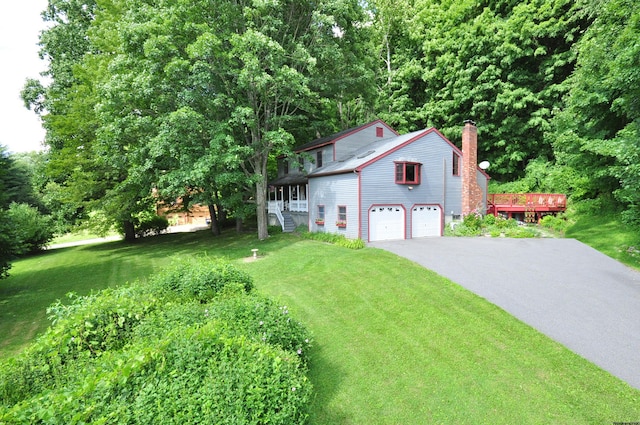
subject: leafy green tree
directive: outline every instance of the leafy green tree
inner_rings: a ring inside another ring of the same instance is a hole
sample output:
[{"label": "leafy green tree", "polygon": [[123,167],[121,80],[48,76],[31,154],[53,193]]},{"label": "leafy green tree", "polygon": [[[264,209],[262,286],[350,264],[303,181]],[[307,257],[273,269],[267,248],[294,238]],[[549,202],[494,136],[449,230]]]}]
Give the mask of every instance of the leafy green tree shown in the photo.
[{"label": "leafy green tree", "polygon": [[13,236],[13,227],[9,221],[6,211],[8,204],[7,188],[6,181],[11,164],[6,147],[0,144],[0,279],[4,278],[8,276],[8,271],[11,266],[11,261],[14,257],[15,245],[15,239]]},{"label": "leafy green tree", "polygon": [[0,144],[0,279],[7,277],[13,259],[21,255],[39,250],[50,241],[53,235],[53,227],[49,216],[45,215],[38,209],[39,203],[33,191],[31,166],[27,162],[28,155],[9,155],[5,147]]},{"label": "leafy green tree", "polygon": [[49,60],[49,68],[45,74],[52,82],[45,88],[39,81],[28,80],[22,94],[25,103],[42,116],[43,124],[47,131],[46,142],[50,149],[47,173],[57,198],[51,203],[64,204],[69,216],[86,219],[94,212],[100,212],[99,216],[106,218],[100,223],[109,228],[116,222],[128,241],[135,238],[134,221],[136,214],[148,209],[150,189],[147,180],[128,179],[127,152],[106,156],[107,150],[96,142],[99,124],[96,108],[100,101],[95,85],[108,70],[102,53],[91,41],[89,35],[98,7],[95,1],[50,0],[47,8],[43,13],[44,20],[50,23],[50,27],[42,32],[40,39],[42,57]]},{"label": "leafy green tree", "polygon": [[[357,2],[350,0],[335,2],[292,0],[279,2],[227,1],[212,2],[206,1],[146,2],[134,0],[126,3],[115,1],[105,4],[98,14],[91,34],[108,62],[109,73],[97,79],[100,93],[98,142],[110,160],[120,155],[128,174],[119,186],[149,184],[149,176],[154,176],[153,183],[173,194],[180,185],[184,191],[199,189],[201,197],[211,203],[220,195],[233,203],[246,198],[244,188],[250,186],[258,220],[258,237],[267,238],[266,201],[267,165],[272,154],[289,152],[294,142],[294,136],[314,113],[322,113],[326,93],[337,91],[319,71],[329,68],[341,47],[351,39],[353,17],[360,9]],[[232,185],[230,176],[244,176]]]},{"label": "leafy green tree", "polygon": [[594,3],[590,10],[595,19],[577,46],[578,56],[577,67],[569,82],[571,88],[566,107],[558,116],[555,122],[555,145],[558,161],[582,176],[576,185],[577,195],[587,198],[604,197],[626,208],[625,217],[629,222],[640,223],[640,110],[640,45],[637,38],[640,33],[640,13],[635,2],[627,0],[610,0]]},{"label": "leafy green tree", "polygon": [[[588,24],[582,3],[565,0],[490,1],[460,0],[417,0],[407,14],[405,24],[408,40],[401,34],[395,44],[408,47],[398,50],[391,60],[395,65],[393,89],[388,98],[398,100],[396,112],[387,118],[391,124],[413,130],[416,126],[433,125],[452,140],[458,140],[461,123],[466,119],[475,119],[480,125],[482,142],[479,147],[479,154],[492,163],[492,175],[500,179],[512,179],[523,175],[528,162],[538,157],[552,158],[552,144],[543,137],[549,129],[554,109],[562,107],[562,97],[568,91],[564,82],[573,69],[576,57],[572,47]],[[419,49],[411,55],[411,45]]]}]

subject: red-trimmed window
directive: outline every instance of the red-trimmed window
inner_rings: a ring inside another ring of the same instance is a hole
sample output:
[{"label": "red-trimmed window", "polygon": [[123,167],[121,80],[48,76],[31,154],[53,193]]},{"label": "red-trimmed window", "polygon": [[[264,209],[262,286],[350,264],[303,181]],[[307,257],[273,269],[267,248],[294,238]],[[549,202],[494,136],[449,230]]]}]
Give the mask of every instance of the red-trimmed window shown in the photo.
[{"label": "red-trimmed window", "polygon": [[454,151],[452,154],[452,175],[455,176],[460,176],[460,156]]},{"label": "red-trimmed window", "polygon": [[339,227],[346,227],[347,221],[347,207],[345,206],[338,206],[338,212],[336,225]]},{"label": "red-trimmed window", "polygon": [[384,137],[384,131],[383,127],[376,127],[376,137],[380,138]]},{"label": "red-trimmed window", "polygon": [[413,162],[395,162],[395,183],[400,184],[420,184],[420,172],[421,164]]},{"label": "red-trimmed window", "polygon": [[324,223],[325,217],[325,206],[323,205],[318,205],[317,208],[317,217],[316,221],[320,221]]}]

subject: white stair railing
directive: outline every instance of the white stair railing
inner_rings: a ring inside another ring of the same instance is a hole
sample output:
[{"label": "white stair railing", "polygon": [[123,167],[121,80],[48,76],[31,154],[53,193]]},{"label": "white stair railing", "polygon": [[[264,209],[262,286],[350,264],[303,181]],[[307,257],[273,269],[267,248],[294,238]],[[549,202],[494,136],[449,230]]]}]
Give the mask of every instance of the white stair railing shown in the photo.
[{"label": "white stair railing", "polygon": [[283,232],[285,227],[284,222],[284,218],[281,212],[279,204],[281,204],[277,201],[273,202],[269,202],[268,205],[268,212],[271,213],[275,214],[278,220],[281,225]]}]

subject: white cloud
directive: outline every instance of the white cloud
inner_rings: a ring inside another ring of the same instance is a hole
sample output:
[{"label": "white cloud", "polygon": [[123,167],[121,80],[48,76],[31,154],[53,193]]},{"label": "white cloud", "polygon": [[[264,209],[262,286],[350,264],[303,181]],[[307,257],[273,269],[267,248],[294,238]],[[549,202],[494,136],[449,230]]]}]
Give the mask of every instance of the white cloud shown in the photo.
[{"label": "white cloud", "polygon": [[42,143],[45,134],[39,119],[35,113],[25,108],[20,97],[20,92],[27,78],[39,78],[39,73],[47,68],[45,62],[39,59],[37,46],[39,34],[45,25],[39,14],[47,7],[47,0],[24,0],[22,1],[8,1],[4,2],[0,16],[0,60],[2,64],[0,68],[0,144],[6,146],[13,152],[22,152],[42,149]]}]

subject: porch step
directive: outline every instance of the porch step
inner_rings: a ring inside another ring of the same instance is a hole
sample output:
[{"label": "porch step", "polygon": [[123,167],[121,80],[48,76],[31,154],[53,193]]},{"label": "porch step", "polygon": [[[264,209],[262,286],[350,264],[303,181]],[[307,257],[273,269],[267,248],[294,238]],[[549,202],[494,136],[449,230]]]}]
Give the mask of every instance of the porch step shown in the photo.
[{"label": "porch step", "polygon": [[284,219],[284,227],[283,232],[293,232],[296,228],[295,222],[294,221],[290,213],[286,212],[282,212],[282,215]]}]

